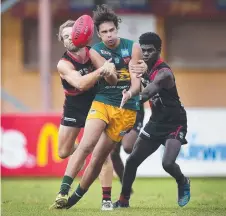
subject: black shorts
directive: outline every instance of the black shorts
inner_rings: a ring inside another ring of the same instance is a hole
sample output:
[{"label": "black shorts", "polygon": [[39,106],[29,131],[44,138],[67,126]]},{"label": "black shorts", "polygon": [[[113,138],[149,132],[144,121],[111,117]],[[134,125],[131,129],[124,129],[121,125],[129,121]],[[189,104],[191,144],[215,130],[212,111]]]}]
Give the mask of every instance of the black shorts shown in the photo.
[{"label": "black shorts", "polygon": [[84,127],[85,123],[88,113],[89,109],[85,109],[81,111],[80,109],[76,109],[76,107],[74,107],[64,106],[63,114],[61,120],[61,125],[67,126],[71,127],[82,128]]},{"label": "black shorts", "polygon": [[186,136],[187,132],[187,122],[185,121],[181,122],[163,123],[159,123],[153,122],[149,120],[149,122],[147,123],[142,131],[139,136],[143,139],[146,139],[155,140],[158,142],[159,142],[164,145],[167,139],[176,139],[180,141],[182,145],[183,144],[187,144]]},{"label": "black shorts", "polygon": [[138,111],[136,117],[136,121],[133,127],[133,131],[134,130],[138,133],[140,133],[141,128],[143,127],[144,113],[143,111]]}]

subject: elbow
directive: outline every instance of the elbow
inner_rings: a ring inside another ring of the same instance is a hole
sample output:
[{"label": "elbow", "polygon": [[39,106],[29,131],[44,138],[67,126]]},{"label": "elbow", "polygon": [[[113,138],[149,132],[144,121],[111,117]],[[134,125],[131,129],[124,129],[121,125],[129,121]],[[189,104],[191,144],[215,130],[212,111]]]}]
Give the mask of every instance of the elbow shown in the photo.
[{"label": "elbow", "polygon": [[76,88],[77,89],[81,92],[88,90],[87,89],[87,87],[83,84],[85,83],[80,82],[76,82],[76,85],[74,85]]},{"label": "elbow", "polygon": [[95,83],[94,84],[90,83],[82,82],[78,82],[77,85],[77,87],[76,87],[78,90],[82,92],[87,91],[91,88],[94,87]]},{"label": "elbow", "polygon": [[78,84],[76,88],[81,92],[89,90],[88,89],[85,85],[81,84],[79,84],[79,86]]}]

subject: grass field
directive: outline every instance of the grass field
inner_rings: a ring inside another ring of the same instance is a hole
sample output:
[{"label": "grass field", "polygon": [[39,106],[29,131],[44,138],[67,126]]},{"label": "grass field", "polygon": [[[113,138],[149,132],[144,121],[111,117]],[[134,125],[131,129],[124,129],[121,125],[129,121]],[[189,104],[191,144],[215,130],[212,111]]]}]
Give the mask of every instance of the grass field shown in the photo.
[{"label": "grass field", "polygon": [[[190,203],[186,206],[182,208],[178,207],[176,202],[177,190],[175,182],[171,179],[137,179],[134,185],[134,190],[135,192],[130,201],[131,208],[127,209],[119,209],[109,212],[100,212],[101,194],[101,189],[98,181],[96,181],[89,191],[79,203],[74,207],[68,210],[49,210],[48,207],[53,202],[58,191],[61,180],[59,179],[10,179],[6,179],[2,179],[2,215],[7,216],[60,216],[68,215],[66,216],[78,216],[83,215],[87,216],[110,215],[125,216],[129,215],[134,216],[147,216],[151,215],[166,216],[172,216],[176,215],[185,216],[189,215],[202,216],[218,216],[222,215],[226,216],[226,179],[221,178],[217,179],[191,179],[191,193],[192,195]],[[112,197],[114,202],[117,199],[120,191],[120,185],[115,179],[113,186]],[[73,184],[74,188],[77,184],[77,181]]]}]

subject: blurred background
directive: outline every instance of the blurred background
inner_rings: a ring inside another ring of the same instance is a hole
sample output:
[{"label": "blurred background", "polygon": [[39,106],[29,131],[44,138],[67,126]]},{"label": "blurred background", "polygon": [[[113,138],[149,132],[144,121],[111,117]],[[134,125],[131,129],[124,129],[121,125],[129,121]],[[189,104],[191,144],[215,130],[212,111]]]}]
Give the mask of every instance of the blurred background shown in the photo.
[{"label": "blurred background", "polygon": [[[2,137],[1,151],[2,155],[1,164],[3,176],[62,176],[67,162],[60,160],[57,155],[57,132],[63,107],[64,97],[59,76],[56,70],[56,65],[64,51],[64,47],[57,40],[58,27],[68,19],[76,20],[82,13],[91,15],[95,5],[104,3],[110,5],[122,19],[119,36],[137,41],[141,34],[148,31],[153,31],[159,34],[163,41],[162,57],[172,68],[176,78],[179,94],[184,105],[188,111],[188,137],[189,145],[183,146],[178,160],[186,174],[193,176],[226,176],[226,129],[225,125],[226,119],[226,0],[63,0],[3,0],[1,4],[2,25],[1,30],[1,51],[2,55],[1,76],[1,102],[2,114],[1,139]],[[161,167],[161,160],[162,148],[144,163],[139,169],[138,176],[168,176]],[[145,122],[151,114],[147,106]],[[122,155],[124,162],[127,156],[123,151]],[[92,43],[98,42],[97,36],[95,36]]]}]

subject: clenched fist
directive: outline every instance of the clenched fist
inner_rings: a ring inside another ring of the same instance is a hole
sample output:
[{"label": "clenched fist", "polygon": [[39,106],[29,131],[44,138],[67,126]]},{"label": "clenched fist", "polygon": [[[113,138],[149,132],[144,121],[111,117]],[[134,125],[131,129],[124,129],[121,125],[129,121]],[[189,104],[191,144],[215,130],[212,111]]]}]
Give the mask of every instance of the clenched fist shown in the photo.
[{"label": "clenched fist", "polygon": [[99,74],[104,77],[108,77],[115,73],[116,73],[116,69],[114,63],[110,62],[112,61],[112,59],[108,59],[110,60],[105,61],[104,65],[102,67],[102,72]]}]

